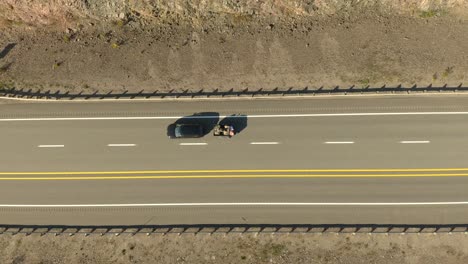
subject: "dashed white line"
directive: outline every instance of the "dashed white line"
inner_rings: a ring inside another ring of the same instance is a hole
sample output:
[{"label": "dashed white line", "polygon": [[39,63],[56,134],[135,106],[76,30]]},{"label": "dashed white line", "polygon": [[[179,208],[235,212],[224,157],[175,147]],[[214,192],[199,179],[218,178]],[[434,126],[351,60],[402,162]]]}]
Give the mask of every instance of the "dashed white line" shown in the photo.
[{"label": "dashed white line", "polygon": [[218,202],[196,203],[150,203],[106,204],[0,204],[0,208],[59,208],[94,207],[192,207],[215,206],[445,206],[468,205],[468,201],[447,201],[445,202],[230,202]]},{"label": "dashed white line", "polygon": [[426,144],[431,142],[427,140],[422,140],[424,141],[401,141],[398,143],[405,144]]},{"label": "dashed white line", "polygon": [[65,146],[63,145],[38,145],[39,148],[62,148]]},{"label": "dashed white line", "polygon": [[353,144],[356,142],[352,141],[328,141],[324,142],[324,144]]},{"label": "dashed white line", "polygon": [[134,147],[137,145],[135,144],[109,144],[106,146],[113,147]]},{"label": "dashed white line", "polygon": [[249,144],[254,145],[276,145],[280,143],[278,142],[252,142]]},{"label": "dashed white line", "polygon": [[209,145],[206,143],[181,143],[178,145],[185,146],[196,146]]}]

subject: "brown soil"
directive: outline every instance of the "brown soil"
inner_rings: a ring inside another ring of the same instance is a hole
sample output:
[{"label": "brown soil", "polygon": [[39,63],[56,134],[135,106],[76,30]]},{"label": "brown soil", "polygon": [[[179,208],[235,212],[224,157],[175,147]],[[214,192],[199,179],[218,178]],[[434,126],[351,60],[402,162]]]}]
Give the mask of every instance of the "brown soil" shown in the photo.
[{"label": "brown soil", "polygon": [[388,235],[380,234],[369,235],[365,234],[348,235],[324,234],[265,235],[237,234],[225,236],[221,234],[181,235],[154,235],[150,236],[140,235],[133,236],[123,235],[117,237],[109,235],[102,236],[96,235],[87,236],[77,235],[71,237],[63,235],[59,236],[47,235],[43,236],[5,235],[0,236],[0,263],[26,263],[64,263],[68,264],[79,263],[213,263],[237,264],[246,263],[252,264],[271,263],[315,263],[326,264],[331,263],[374,264],[417,264],[438,263],[451,264],[468,262],[467,236],[462,233],[453,235],[445,234],[409,234],[405,235],[395,234]]},{"label": "brown soil", "polygon": [[297,87],[368,86],[421,85],[457,85],[466,81],[468,69],[468,21],[464,16],[468,13],[467,2],[458,0],[444,1],[396,1],[390,0],[336,1],[327,0],[321,1],[292,0],[288,1],[193,1],[175,0],[172,5],[167,1],[113,1],[107,6],[102,1],[42,0],[6,0],[0,3],[0,26],[4,29],[0,33],[0,86],[14,86],[22,88],[80,91],[146,91],[180,89],[199,90],[261,88],[267,89]]}]

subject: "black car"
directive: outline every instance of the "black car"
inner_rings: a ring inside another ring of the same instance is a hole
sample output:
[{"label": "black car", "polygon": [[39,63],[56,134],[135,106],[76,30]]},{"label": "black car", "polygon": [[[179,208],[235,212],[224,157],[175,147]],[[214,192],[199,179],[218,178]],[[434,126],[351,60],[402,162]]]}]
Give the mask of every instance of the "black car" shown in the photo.
[{"label": "black car", "polygon": [[174,125],[173,126],[174,130],[171,134],[176,138],[198,138],[203,136],[203,126],[199,124],[176,124]]}]

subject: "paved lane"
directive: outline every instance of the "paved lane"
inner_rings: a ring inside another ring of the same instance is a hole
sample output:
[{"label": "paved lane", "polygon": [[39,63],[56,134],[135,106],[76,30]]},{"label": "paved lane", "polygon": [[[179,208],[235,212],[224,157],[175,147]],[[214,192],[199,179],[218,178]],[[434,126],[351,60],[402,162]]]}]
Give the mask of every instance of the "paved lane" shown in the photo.
[{"label": "paved lane", "polygon": [[166,120],[93,120],[59,121],[0,122],[0,137],[15,139],[3,142],[2,162],[0,166],[0,171],[82,171],[105,170],[236,169],[327,168],[388,168],[463,167],[467,166],[468,132],[468,115],[422,115],[418,116],[356,116],[334,117],[311,117],[247,118],[247,127],[239,134],[231,139],[214,137],[210,134],[200,139],[169,140],[166,135],[166,126],[178,118]]},{"label": "paved lane", "polygon": [[2,204],[36,204],[40,202],[46,204],[86,204],[90,205],[109,204],[148,204],[151,208],[151,204],[178,203],[327,203],[338,203],[342,205],[357,203],[389,203],[404,204],[412,202],[417,203],[451,202],[460,201],[467,198],[465,177],[453,178],[386,178],[382,179],[372,178],[327,178],[255,179],[180,179],[101,181],[3,181],[0,188],[2,195]]},{"label": "paved lane", "polygon": [[468,111],[468,95],[462,94],[446,95],[428,96],[424,95],[384,96],[342,96],[320,97],[305,99],[280,99],[266,100],[262,99],[244,100],[214,100],[198,101],[184,100],[180,103],[171,100],[155,101],[128,101],[108,102],[104,101],[78,102],[73,101],[65,102],[52,101],[32,103],[28,102],[13,103],[8,99],[5,104],[0,104],[0,118],[67,117],[131,116],[171,116],[188,115],[197,112],[217,112],[221,114],[233,114],[237,113],[250,114],[287,114],[310,113],[336,113],[377,112],[406,112],[429,111]]},{"label": "paved lane", "polygon": [[[468,170],[443,170],[447,168],[467,168],[468,96],[442,97],[410,96],[404,97],[343,98],[272,101],[187,102],[183,104],[170,102],[118,103],[28,103],[0,105],[0,135],[3,139],[0,155],[0,209],[4,223],[55,224],[156,224],[183,223],[466,223]],[[179,118],[197,112],[215,112],[222,116],[235,113],[246,115],[246,128],[232,139],[218,138],[208,135],[200,139],[169,140],[166,135],[166,126]],[[18,208],[10,206],[31,206],[63,205],[59,208]],[[88,120],[95,117],[126,117],[114,119]],[[431,113],[412,115],[416,112],[448,112],[442,115]],[[188,172],[179,170],[209,170],[204,172]],[[353,171],[349,169],[375,169],[371,171]],[[47,118],[66,118],[62,120],[47,120]],[[135,203],[142,206],[121,206]],[[363,113],[381,113],[374,115],[363,115]],[[229,172],[212,170],[237,170]]]},{"label": "paved lane", "polygon": [[[58,208],[10,208],[0,207],[3,223],[54,224],[162,224],[227,223],[404,223],[408,224],[451,223],[465,223],[468,205],[406,205],[408,201],[423,203],[433,201],[443,202],[466,201],[466,178],[423,178],[347,179],[337,178],[335,179],[224,179],[109,181],[68,181],[2,182],[0,189],[3,204],[57,204],[68,205],[86,204],[86,207],[70,208],[66,206]],[[234,203],[230,205],[213,206],[189,205],[185,206],[91,207],[100,204],[116,205],[120,203],[124,204],[205,203]],[[322,203],[322,205],[270,205],[274,203]],[[382,203],[395,203],[391,205],[373,205],[357,206],[348,203]],[[267,205],[239,205],[239,203],[267,203]],[[329,205],[329,203],[341,203],[341,205]]]}]

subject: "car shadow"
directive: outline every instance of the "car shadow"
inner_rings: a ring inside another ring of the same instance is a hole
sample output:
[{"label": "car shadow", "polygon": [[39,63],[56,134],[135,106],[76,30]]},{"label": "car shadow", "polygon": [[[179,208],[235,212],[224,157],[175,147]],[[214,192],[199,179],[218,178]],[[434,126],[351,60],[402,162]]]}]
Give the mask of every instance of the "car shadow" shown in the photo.
[{"label": "car shadow", "polygon": [[247,115],[235,114],[233,115],[227,116],[220,121],[219,124],[222,125],[231,125],[234,127],[236,134],[237,134],[243,131],[247,126]]},{"label": "car shadow", "polygon": [[219,113],[215,112],[199,112],[189,116],[185,116],[177,120],[173,123],[168,126],[167,129],[167,136],[171,138],[175,138],[174,130],[176,125],[179,124],[197,124],[202,125],[203,129],[203,136],[204,136],[210,133],[218,123],[219,121]]}]

